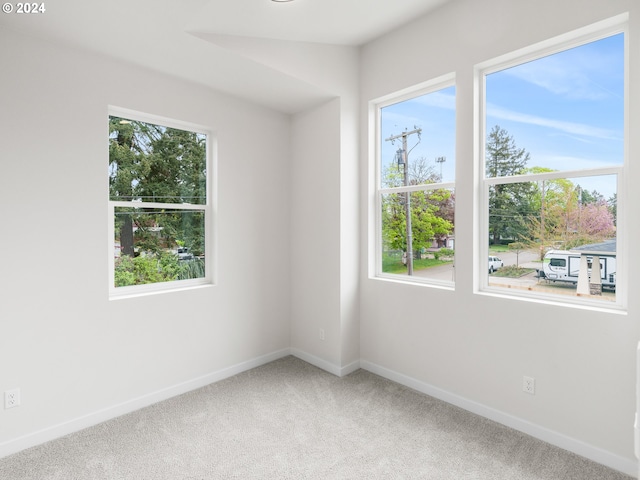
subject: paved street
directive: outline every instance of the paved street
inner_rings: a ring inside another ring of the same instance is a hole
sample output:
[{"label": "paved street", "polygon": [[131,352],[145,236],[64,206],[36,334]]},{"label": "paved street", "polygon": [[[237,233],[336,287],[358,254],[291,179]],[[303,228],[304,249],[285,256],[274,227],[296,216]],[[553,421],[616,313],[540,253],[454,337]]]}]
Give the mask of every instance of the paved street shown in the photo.
[{"label": "paved street", "polygon": [[[502,286],[508,288],[518,289],[551,293],[563,295],[576,295],[576,286],[570,283],[560,282],[556,283],[538,279],[535,269],[530,273],[521,277],[515,278],[503,277],[492,275],[489,276],[489,286]],[[511,252],[505,252],[496,254],[503,262],[504,266],[515,265],[525,268],[537,269],[541,268],[541,264],[538,253],[534,251],[525,251],[518,254]],[[421,270],[415,270],[414,275],[418,277],[422,277],[436,280],[455,281],[455,269],[453,264],[448,264]],[[615,292],[605,291],[602,297],[603,300],[615,300]]]},{"label": "paved street", "polygon": [[[540,268],[540,262],[536,262],[538,256],[536,252],[526,251],[517,255],[512,252],[506,252],[495,255],[502,260],[505,266],[512,265],[516,265],[516,261],[521,267],[532,268]],[[415,276],[434,279],[438,280],[455,281],[455,270],[453,264],[448,264],[421,270],[416,270],[414,273]],[[537,280],[534,273],[526,276],[521,279],[503,279],[503,277],[490,277],[499,282],[509,283],[510,280],[515,284],[522,283],[527,284],[531,283],[535,284]],[[521,282],[516,281],[521,280]]]}]

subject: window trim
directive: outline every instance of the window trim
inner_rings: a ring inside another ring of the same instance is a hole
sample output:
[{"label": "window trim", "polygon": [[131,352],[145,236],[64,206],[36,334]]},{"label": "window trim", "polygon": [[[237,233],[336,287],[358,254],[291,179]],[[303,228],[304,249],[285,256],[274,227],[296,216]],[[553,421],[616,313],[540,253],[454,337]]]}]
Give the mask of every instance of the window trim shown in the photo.
[{"label": "window trim", "polygon": [[[217,205],[216,193],[217,165],[217,144],[212,130],[204,126],[160,116],[109,105],[107,110],[107,117],[116,116],[124,118],[197,133],[206,136],[206,202],[202,204],[129,201],[114,201],[109,198],[108,179],[107,174],[107,182],[108,256],[108,262],[109,300],[112,300],[212,286],[216,284],[217,247],[216,228],[215,228]],[[137,208],[165,208],[177,210],[200,210],[204,212],[205,262],[205,276],[201,278],[144,284],[119,287],[115,287],[115,266],[114,262],[115,254],[115,231],[114,224],[116,207]]]},{"label": "window trim", "polygon": [[455,281],[447,281],[428,278],[387,273],[382,272],[382,196],[386,194],[425,191],[444,189],[455,191],[456,182],[435,183],[402,187],[382,188],[381,153],[381,112],[383,108],[451,87],[456,87],[456,78],[455,73],[450,73],[431,80],[373,100],[369,102],[369,132],[370,146],[369,173],[369,186],[370,196],[369,209],[372,228],[369,229],[369,278],[378,280],[389,281],[411,285],[420,285],[451,290],[455,288]]},{"label": "window trim", "polygon": [[[580,297],[561,297],[557,295],[526,291],[516,291],[501,287],[489,287],[487,274],[489,249],[487,240],[489,233],[489,185],[563,178],[574,178],[613,175],[617,175],[617,243],[616,250],[623,259],[628,257],[626,226],[627,220],[624,198],[627,185],[626,173],[628,169],[629,139],[628,103],[629,93],[629,43],[628,14],[622,14],[594,24],[506,54],[474,66],[475,128],[475,193],[474,264],[473,287],[474,293],[499,297],[593,310],[626,314],[628,293],[628,270],[623,262],[617,262],[616,301],[611,303]],[[615,166],[576,170],[568,170],[504,177],[486,177],[486,76],[503,70],[606,38],[617,34],[624,34],[624,114],[623,139],[624,150],[622,163]]]}]

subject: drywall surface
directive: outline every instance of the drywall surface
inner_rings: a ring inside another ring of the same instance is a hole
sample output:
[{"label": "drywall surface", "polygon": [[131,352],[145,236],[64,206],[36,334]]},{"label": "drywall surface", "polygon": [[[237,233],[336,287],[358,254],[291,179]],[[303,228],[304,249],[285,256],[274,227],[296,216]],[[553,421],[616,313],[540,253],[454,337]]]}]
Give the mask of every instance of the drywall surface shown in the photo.
[{"label": "drywall surface", "polygon": [[340,365],[341,336],[340,331],[340,129],[340,99],[335,99],[314,109],[295,115],[292,120],[291,211],[291,277],[292,281],[291,300],[291,346],[302,351],[329,363],[328,370]]},{"label": "drywall surface", "polygon": [[286,42],[267,42],[256,52],[261,61],[323,89],[334,99],[292,116],[292,131],[291,205],[292,213],[292,348],[312,355],[306,359],[338,375],[347,373],[358,367],[359,353],[358,297],[359,273],[359,227],[358,88],[358,66],[359,52],[356,48]]},{"label": "drywall surface", "polygon": [[291,170],[292,195],[291,200],[291,276],[292,290],[291,345],[294,351],[306,353],[305,359],[337,375],[343,375],[357,368],[359,356],[358,291],[358,199],[357,125],[355,117],[354,95],[345,95],[313,109],[294,115],[292,122],[292,146],[293,158]]},{"label": "drywall surface", "polygon": [[360,264],[359,201],[359,187],[361,171],[359,167],[358,156],[358,108],[359,104],[357,95],[345,96],[341,100],[341,149],[340,186],[341,209],[340,222],[340,243],[341,267],[340,274],[341,296],[341,366],[347,374],[359,365],[360,354],[359,269]]},{"label": "drywall surface", "polygon": [[[0,392],[19,386],[22,394],[22,407],[0,411],[0,444],[160,391],[290,347],[289,210],[290,117],[186,82],[7,31],[0,32],[0,158],[2,169],[0,176],[0,251],[4,251],[0,290]],[[206,126],[212,131],[217,144],[215,232],[208,247],[216,250],[216,286],[110,301],[108,297],[109,242],[107,229],[108,171],[108,105]]]},{"label": "drywall surface", "polygon": [[[361,347],[362,362],[375,370],[411,380],[485,412],[495,412],[494,418],[511,418],[518,427],[532,426],[531,431],[559,444],[562,438],[571,449],[587,451],[617,468],[633,472],[633,427],[635,407],[635,357],[640,309],[638,301],[640,257],[635,246],[626,253],[630,274],[628,308],[625,315],[474,294],[474,216],[476,191],[474,137],[474,67],[493,58],[627,12],[630,20],[628,115],[631,133],[639,128],[639,65],[640,5],[630,1],[567,0],[563,1],[514,2],[510,0],[457,0],[418,20],[363,47],[361,63],[362,169],[369,172],[375,152],[371,149],[366,125],[369,120],[368,102],[443,75],[455,73],[457,102],[456,187],[456,283],[454,291],[380,280],[370,270],[375,230],[371,210],[373,203],[371,175],[362,174],[363,222],[362,226]],[[640,190],[632,187],[620,201],[629,206],[624,227],[633,245],[640,234],[635,220],[640,199]],[[634,186],[640,177],[636,159],[640,146],[632,134],[629,139],[629,165],[624,182]],[[522,393],[523,375],[536,378],[536,395]]]}]

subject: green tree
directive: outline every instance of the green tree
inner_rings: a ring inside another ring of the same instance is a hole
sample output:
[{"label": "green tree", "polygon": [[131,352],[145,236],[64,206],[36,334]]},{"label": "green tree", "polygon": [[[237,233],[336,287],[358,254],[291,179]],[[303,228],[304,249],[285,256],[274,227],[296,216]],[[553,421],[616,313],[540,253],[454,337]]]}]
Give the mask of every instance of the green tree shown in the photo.
[{"label": "green tree", "polygon": [[[121,244],[121,255],[135,257],[134,248],[154,256],[157,264],[165,264],[165,276],[176,276],[165,259],[166,252],[179,244],[187,247],[195,255],[204,254],[204,215],[203,211],[165,208],[145,208],[144,204],[151,202],[166,204],[196,204],[201,205],[206,203],[206,135],[112,116],[109,121],[109,177],[110,199],[116,201],[136,201],[135,207],[117,207],[115,228]],[[123,269],[124,279],[127,270]],[[149,276],[150,269],[145,268]]]},{"label": "green tree", "polygon": [[[529,226],[527,234],[521,236],[521,240],[540,247],[540,251],[544,253],[544,247],[562,240],[563,233],[567,228],[567,214],[574,210],[577,200],[577,191],[574,185],[570,180],[561,178],[541,181],[531,185],[533,192],[529,203],[531,211],[526,220]],[[551,168],[534,167],[527,170],[527,173],[540,173],[553,172]]]},{"label": "green tree", "polygon": [[[452,194],[447,190],[440,190],[410,192],[413,255],[415,256],[423,249],[429,247],[434,239],[448,235],[453,231],[453,215]],[[395,193],[382,196],[382,236],[385,249],[406,251],[406,212],[405,205],[407,193]],[[421,157],[410,163],[408,175],[410,185],[422,185],[435,182],[440,178],[434,168],[428,165],[425,157]],[[383,173],[382,184],[388,188],[404,186],[404,173],[394,165],[386,168]]]},{"label": "green tree", "polygon": [[[135,133],[136,127],[133,123],[117,117],[110,117],[109,124],[109,183],[111,200],[130,200],[134,198],[135,179],[139,177],[140,157],[143,153]],[[118,215],[116,219],[116,228],[119,233],[122,255],[134,256],[133,224],[131,215]]]},{"label": "green tree", "polygon": [[[569,179],[559,178],[538,182],[533,196],[532,213],[528,219],[529,227],[528,235],[522,236],[521,240],[540,247],[541,255],[544,255],[544,247],[551,245],[560,245],[564,248],[571,248],[583,244],[600,242],[615,235],[615,219],[610,206],[596,190],[589,192],[584,190]],[[531,173],[551,172],[553,170],[536,167],[529,169]]]},{"label": "green tree", "polygon": [[601,202],[605,200],[603,195],[596,190],[595,189],[590,192],[584,189],[578,184],[575,188],[576,188],[578,201],[579,203],[584,205],[597,203]]},{"label": "green tree", "polygon": [[607,201],[607,205],[612,216],[613,217],[614,225],[617,225],[617,193],[614,193]]},{"label": "green tree", "polygon": [[[491,185],[489,192],[489,230],[493,245],[497,244],[504,238],[516,239],[527,232],[526,219],[531,210],[530,202],[532,193],[532,185],[525,183]],[[505,130],[496,125],[488,135],[486,147],[486,175],[491,178],[516,175],[525,173],[530,154],[523,148],[518,148],[512,136]]]}]

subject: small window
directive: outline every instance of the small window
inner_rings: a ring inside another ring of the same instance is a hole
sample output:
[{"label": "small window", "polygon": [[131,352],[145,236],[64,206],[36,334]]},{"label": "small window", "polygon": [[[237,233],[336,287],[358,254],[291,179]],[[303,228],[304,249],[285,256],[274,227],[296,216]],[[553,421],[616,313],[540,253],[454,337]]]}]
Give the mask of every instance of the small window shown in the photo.
[{"label": "small window", "polygon": [[[564,302],[618,307],[622,306],[617,270],[622,254],[618,211],[625,158],[625,35],[620,26],[618,30],[603,34],[556,49],[542,51],[482,69],[480,79],[484,88],[482,156],[482,234],[488,254],[502,257],[505,266],[491,275],[491,269],[482,269],[481,290],[551,299]],[[596,256],[600,261],[600,275],[591,265]]]},{"label": "small window", "polygon": [[378,119],[377,203],[376,262],[376,276],[452,286],[454,280],[455,216],[455,90],[450,79],[416,93],[398,97],[377,105]]},{"label": "small window", "polygon": [[208,133],[180,123],[140,116],[128,111],[123,113],[113,109],[109,118],[109,186],[111,294],[116,295],[136,293],[209,283],[211,278],[210,217]]}]

